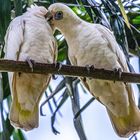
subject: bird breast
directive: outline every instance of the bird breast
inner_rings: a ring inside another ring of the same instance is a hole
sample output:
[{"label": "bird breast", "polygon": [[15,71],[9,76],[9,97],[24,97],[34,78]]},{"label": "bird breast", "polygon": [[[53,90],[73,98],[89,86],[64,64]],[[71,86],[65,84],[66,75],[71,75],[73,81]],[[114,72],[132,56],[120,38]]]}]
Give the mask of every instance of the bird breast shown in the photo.
[{"label": "bird breast", "polygon": [[44,20],[44,24],[43,22],[35,22],[26,20],[25,23],[24,40],[23,44],[22,44],[19,56],[19,60],[23,60],[23,61],[27,59],[27,57],[34,60],[38,62],[46,62],[47,64],[48,60],[50,64],[51,63],[53,62],[52,54],[54,53],[53,50],[55,48],[52,48],[54,39],[50,31],[50,28],[48,24]]}]

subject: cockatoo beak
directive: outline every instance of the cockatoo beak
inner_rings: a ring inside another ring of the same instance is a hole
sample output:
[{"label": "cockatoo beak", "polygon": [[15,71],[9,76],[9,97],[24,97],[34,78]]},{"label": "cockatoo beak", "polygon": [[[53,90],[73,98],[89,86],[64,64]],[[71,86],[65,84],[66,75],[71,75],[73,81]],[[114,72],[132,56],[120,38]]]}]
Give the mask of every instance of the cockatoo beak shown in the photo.
[{"label": "cockatoo beak", "polygon": [[53,15],[49,10],[45,16],[48,22],[49,21],[53,19]]}]

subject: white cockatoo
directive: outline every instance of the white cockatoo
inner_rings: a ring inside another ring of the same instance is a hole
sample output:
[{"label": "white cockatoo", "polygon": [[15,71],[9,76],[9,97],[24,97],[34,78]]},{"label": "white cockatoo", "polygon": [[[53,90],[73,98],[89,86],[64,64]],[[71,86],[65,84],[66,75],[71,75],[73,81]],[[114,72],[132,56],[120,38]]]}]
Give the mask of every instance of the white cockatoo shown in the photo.
[{"label": "white cockatoo", "polygon": [[[63,4],[59,3],[53,3],[48,9],[48,13],[51,14],[50,19],[50,23],[53,29],[58,29],[64,36],[68,44],[69,48],[68,53],[70,61],[74,65],[80,66],[93,65],[97,68],[112,69],[110,70],[117,69],[121,69],[122,71],[129,72],[129,71],[125,57],[122,51],[117,43],[113,34],[110,30],[103,26],[99,24],[95,24],[89,23],[79,18],[70,8]],[[103,80],[92,79],[86,78],[85,84],[89,90],[106,108],[110,118],[113,126],[119,136],[123,137],[127,137],[140,130],[140,112],[134,101],[133,92],[131,84],[126,84],[122,82],[118,82]]]},{"label": "white cockatoo", "polygon": [[[8,59],[18,61],[26,61],[32,66],[33,61],[43,63],[55,63],[57,54],[56,49],[56,44],[55,40],[53,36],[52,30],[46,19],[47,9],[44,7],[35,5],[28,8],[26,13],[21,16],[15,18],[10,24],[7,31],[5,38],[5,59]],[[21,128],[26,131],[38,127],[39,115],[39,102],[43,93],[47,87],[51,77],[51,75],[32,74],[13,72],[8,73],[9,78],[9,82],[12,95],[12,102],[10,112],[10,120],[12,125],[16,127]]]}]

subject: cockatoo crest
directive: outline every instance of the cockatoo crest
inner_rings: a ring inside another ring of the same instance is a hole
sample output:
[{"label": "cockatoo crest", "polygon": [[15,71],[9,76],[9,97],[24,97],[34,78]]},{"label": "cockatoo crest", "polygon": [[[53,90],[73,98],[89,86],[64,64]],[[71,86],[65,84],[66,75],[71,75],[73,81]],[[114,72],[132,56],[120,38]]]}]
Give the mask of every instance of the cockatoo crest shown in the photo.
[{"label": "cockatoo crest", "polygon": [[35,15],[36,16],[41,17],[46,15],[48,11],[45,7],[41,6],[33,5],[32,4],[30,8],[27,8],[27,14]]}]

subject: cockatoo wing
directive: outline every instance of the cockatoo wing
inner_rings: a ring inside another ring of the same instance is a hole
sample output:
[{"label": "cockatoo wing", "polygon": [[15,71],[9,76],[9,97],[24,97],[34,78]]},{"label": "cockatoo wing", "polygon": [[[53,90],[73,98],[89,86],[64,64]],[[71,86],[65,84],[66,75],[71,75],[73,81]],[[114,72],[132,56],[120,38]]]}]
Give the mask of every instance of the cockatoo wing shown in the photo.
[{"label": "cockatoo wing", "polygon": [[[21,48],[23,42],[24,26],[24,22],[21,16],[18,16],[20,17],[14,19],[10,24],[6,32],[5,39],[5,45],[4,49],[5,55],[5,59],[15,60],[15,62],[18,58],[19,52]],[[12,82],[13,76],[13,72],[9,72],[9,77],[8,75],[10,83],[13,83]],[[10,90],[11,88],[11,84],[10,85]]]},{"label": "cockatoo wing", "polygon": [[[115,83],[108,81],[95,80],[91,80],[87,79],[87,83],[86,81],[84,81],[84,85],[86,86],[95,97],[98,101],[105,105],[108,113],[110,117],[112,124],[114,127],[118,135],[123,137],[127,137],[136,132],[140,130],[140,113],[138,108],[135,103],[132,88],[130,84],[126,84],[119,82],[115,82]],[[103,46],[101,46],[105,48],[107,44],[107,48],[104,53],[105,57],[110,57],[110,61],[105,61],[105,59],[101,53],[100,57],[95,55],[100,52],[92,53],[96,56],[93,62],[97,62],[100,58],[100,60],[96,65],[97,67],[101,67],[102,63],[104,67],[108,67],[110,69],[117,68],[115,69],[121,68],[123,72],[124,71],[129,72],[129,71],[125,57],[123,53],[120,49],[112,33],[106,28],[100,25],[94,25],[96,31],[97,29],[101,34],[102,38],[105,42]],[[115,58],[117,62],[111,64],[111,63],[108,62],[113,62],[113,57],[114,56],[117,58]],[[89,52],[83,51],[90,56],[93,54],[87,53]],[[107,49],[111,53],[106,53]],[[88,42],[91,45],[92,40]],[[81,61],[80,59],[76,61]],[[101,94],[96,94],[96,93],[100,93]],[[108,56],[111,55],[112,57]],[[103,91],[104,93],[101,92]]]},{"label": "cockatoo wing", "polygon": [[[108,108],[107,110],[111,120],[112,124],[117,132],[120,136],[124,136],[127,137],[131,135],[136,131],[137,132],[140,128],[140,113],[138,108],[135,104],[132,87],[130,84],[125,84],[125,87],[128,94],[129,104],[128,108],[129,112],[129,114],[124,117],[119,117],[115,116]],[[108,45],[116,55],[118,59],[118,63],[120,64],[122,71],[124,71],[129,72],[128,65],[127,67],[127,62],[124,55],[120,49],[117,43],[116,42],[114,37],[112,33],[107,29],[102,27],[103,26],[97,26],[98,30],[103,34],[104,38],[108,41]],[[112,37],[112,41],[110,41],[111,39]],[[114,42],[113,39],[113,37],[114,38]],[[108,36],[105,35],[107,34]],[[136,115],[131,115],[134,114]],[[130,120],[132,121],[129,121]]]},{"label": "cockatoo wing", "polygon": [[[140,113],[138,108],[135,104],[132,88],[130,84],[125,84],[120,82],[116,82],[114,83],[109,81],[93,80],[85,79],[88,81],[84,81],[84,84],[89,90],[96,98],[97,100],[106,106],[109,115],[112,123],[118,135],[123,137],[127,137],[134,133],[135,132],[140,130]],[[95,53],[91,51],[89,52],[84,51],[85,54],[88,54],[88,56],[92,56],[92,54],[95,55],[93,63],[95,62],[97,67],[101,67],[105,68],[106,67],[109,69],[118,68],[116,69],[121,68],[123,72],[124,71],[129,72],[129,71],[125,57],[123,53],[120,49],[112,33],[106,28],[100,25],[98,25],[94,24],[94,30],[98,30],[100,33],[103,40],[104,40],[104,44],[102,44],[103,50],[106,46],[107,47],[104,52],[104,54],[99,51],[98,51]],[[89,41],[86,47],[88,47],[88,44],[92,45],[92,41],[93,40]],[[115,56],[116,61],[114,64],[113,60],[113,57]],[[110,60],[106,60],[105,56],[106,57],[110,58]],[[94,36],[91,32],[90,36]],[[100,42],[99,41],[98,47],[100,46]],[[76,60],[81,62],[81,60],[80,59]],[[101,37],[97,37],[98,40]],[[97,56],[99,52],[100,56]],[[96,94],[96,93],[100,93],[101,94]],[[127,115],[123,115],[123,113],[125,114]],[[105,52],[108,51],[108,53]],[[99,49],[101,50],[102,48]],[[104,93],[101,92],[103,91]]]},{"label": "cockatoo wing", "polygon": [[24,21],[22,17],[20,16],[17,18],[13,19],[13,20],[10,24],[6,32],[5,39],[5,46],[4,50],[5,54],[5,59],[17,60],[18,55],[20,48],[22,45],[24,38],[23,40],[24,34],[23,36],[24,32]]},{"label": "cockatoo wing", "polygon": [[113,34],[110,30],[103,26],[98,24],[97,25],[96,23],[95,28],[97,28],[98,31],[102,33],[102,38],[103,36],[104,40],[106,40],[107,43],[108,41],[108,48],[112,50],[111,51],[117,56],[118,63],[120,64],[122,71],[126,71],[129,72],[128,65],[127,67],[127,62],[125,56],[117,43],[115,38]]},{"label": "cockatoo wing", "polygon": [[134,133],[139,131],[140,129],[140,116],[139,109],[136,107],[132,93],[133,93],[133,91],[131,87],[130,86],[126,86],[126,88],[128,92],[129,104],[130,104],[128,108],[129,108],[129,114],[123,117],[118,117],[112,113],[109,109],[107,109],[108,115],[109,113],[110,119],[111,121],[115,131],[116,131],[119,136],[124,137],[128,137],[134,134]]},{"label": "cockatoo wing", "polygon": [[28,130],[30,130],[36,127],[38,127],[38,122],[39,118],[38,109],[39,102],[42,95],[46,89],[50,80],[50,75],[48,75],[26,74],[22,73],[19,78],[19,73],[14,73],[12,84],[13,99],[12,102],[10,113],[10,117],[11,123],[15,126],[23,129],[27,131]]}]

